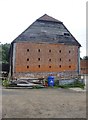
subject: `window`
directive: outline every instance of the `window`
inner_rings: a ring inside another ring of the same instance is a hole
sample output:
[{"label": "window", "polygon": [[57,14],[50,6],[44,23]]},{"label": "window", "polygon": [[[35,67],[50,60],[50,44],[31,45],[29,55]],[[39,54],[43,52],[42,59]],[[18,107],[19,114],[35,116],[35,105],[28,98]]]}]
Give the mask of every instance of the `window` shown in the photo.
[{"label": "window", "polygon": [[71,52],[69,49],[69,54]]},{"label": "window", "polygon": [[70,34],[68,33],[64,33],[65,36],[70,36]]},{"label": "window", "polygon": [[27,49],[27,52],[29,52],[29,49]]},{"label": "window", "polygon": [[27,58],[27,61],[29,61],[29,58]]},{"label": "window", "polygon": [[61,50],[59,50],[59,53],[61,53]]},{"label": "window", "polygon": [[51,66],[48,67],[51,68]]},{"label": "window", "polygon": [[61,57],[60,60],[61,62]]},{"label": "window", "polygon": [[81,68],[81,70],[86,70],[86,68]]},{"label": "window", "polygon": [[68,60],[71,61],[71,59]]},{"label": "window", "polygon": [[38,58],[38,61],[40,61],[40,58]]},{"label": "window", "polygon": [[68,67],[71,68],[71,66]]},{"label": "window", "polygon": [[40,65],[38,65],[38,68],[40,68]]},{"label": "window", "polygon": [[29,66],[26,67],[29,68]]},{"label": "window", "polygon": [[51,50],[48,51],[51,52]]},{"label": "window", "polygon": [[40,52],[40,49],[38,49],[38,52]]},{"label": "window", "polygon": [[51,59],[48,60],[51,62]]},{"label": "window", "polygon": [[61,68],[61,65],[58,66]]}]

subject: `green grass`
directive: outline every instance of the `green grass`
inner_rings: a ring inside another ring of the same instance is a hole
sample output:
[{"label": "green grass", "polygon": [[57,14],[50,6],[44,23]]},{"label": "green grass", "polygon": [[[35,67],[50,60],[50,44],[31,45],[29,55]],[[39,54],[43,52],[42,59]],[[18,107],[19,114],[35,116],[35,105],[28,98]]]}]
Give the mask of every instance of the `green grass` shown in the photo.
[{"label": "green grass", "polygon": [[56,84],[55,85],[54,87],[56,88],[60,87],[58,88],[73,88],[78,87],[84,89],[85,84],[78,81],[75,82],[71,84],[60,85]]},{"label": "green grass", "polygon": [[[71,84],[59,85],[59,84],[58,80],[55,80],[55,83],[53,87],[52,86],[48,86],[48,88],[65,88],[65,89],[69,88],[73,88],[78,87],[84,89],[85,85],[86,84],[82,83],[79,81],[78,80]],[[9,80],[3,80],[2,83],[3,86],[6,87],[10,87]],[[44,87],[39,86],[35,86],[32,88],[39,89]],[[47,82],[47,81],[46,80],[46,82]],[[14,85],[13,86],[14,88]]]}]

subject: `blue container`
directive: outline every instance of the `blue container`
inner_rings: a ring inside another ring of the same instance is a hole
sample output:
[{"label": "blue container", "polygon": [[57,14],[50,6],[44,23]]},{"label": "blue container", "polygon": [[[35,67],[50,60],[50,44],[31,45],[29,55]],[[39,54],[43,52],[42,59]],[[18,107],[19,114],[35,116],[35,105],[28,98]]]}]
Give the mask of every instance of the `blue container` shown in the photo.
[{"label": "blue container", "polygon": [[54,84],[54,76],[49,76],[48,79],[48,86],[52,86],[53,88]]}]

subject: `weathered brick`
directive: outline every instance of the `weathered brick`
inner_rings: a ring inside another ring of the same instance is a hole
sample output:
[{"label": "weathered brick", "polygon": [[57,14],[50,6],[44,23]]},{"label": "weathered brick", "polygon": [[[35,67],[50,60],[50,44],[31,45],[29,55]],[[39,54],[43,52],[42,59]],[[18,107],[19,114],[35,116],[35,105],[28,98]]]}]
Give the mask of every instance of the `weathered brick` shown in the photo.
[{"label": "weathered brick", "polygon": [[[70,45],[56,44],[40,43],[34,43],[27,42],[23,43],[17,43],[16,46],[16,54],[15,67],[15,71],[13,72],[18,73],[26,72],[24,73],[33,72],[55,72],[72,71],[77,71],[78,69],[78,56],[77,54],[78,48],[79,47]],[[40,48],[40,52],[38,51]],[[29,51],[26,50],[29,49]],[[48,51],[51,50],[51,52]],[[40,60],[37,59],[40,58]],[[29,59],[29,61],[26,60]],[[48,60],[51,59],[51,61]],[[29,68],[26,67],[29,66]],[[61,49],[61,53],[60,51]],[[40,64],[40,68],[39,66]]]}]

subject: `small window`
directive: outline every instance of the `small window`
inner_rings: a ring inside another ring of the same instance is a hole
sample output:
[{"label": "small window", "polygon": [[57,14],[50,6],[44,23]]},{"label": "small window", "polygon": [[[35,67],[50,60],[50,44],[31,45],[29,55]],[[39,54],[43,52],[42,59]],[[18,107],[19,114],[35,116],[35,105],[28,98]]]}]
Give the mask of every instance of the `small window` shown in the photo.
[{"label": "small window", "polygon": [[61,50],[59,50],[59,53],[61,53]]},{"label": "small window", "polygon": [[29,52],[29,49],[27,49],[27,52]]},{"label": "small window", "polygon": [[51,52],[51,50],[48,51]]},{"label": "small window", "polygon": [[61,57],[60,60],[61,62]]},{"label": "small window", "polygon": [[51,66],[48,67],[51,68]]},{"label": "small window", "polygon": [[70,36],[70,34],[68,33],[64,33],[65,36]]},{"label": "small window", "polygon": [[61,65],[58,66],[61,68]]},{"label": "small window", "polygon": [[71,59],[68,60],[71,61]]},{"label": "small window", "polygon": [[27,58],[27,61],[29,61],[29,58]]},{"label": "small window", "polygon": [[38,49],[38,52],[40,52],[40,49]]},{"label": "small window", "polygon": [[40,65],[38,65],[38,68],[40,68]]},{"label": "small window", "polygon": [[71,53],[70,49],[69,52],[70,53]]},{"label": "small window", "polygon": [[68,67],[71,68],[71,66]]},{"label": "small window", "polygon": [[51,59],[48,60],[51,62]]},{"label": "small window", "polygon": [[40,61],[40,58],[38,58],[38,61]]},{"label": "small window", "polygon": [[26,67],[29,68],[29,66]]}]

